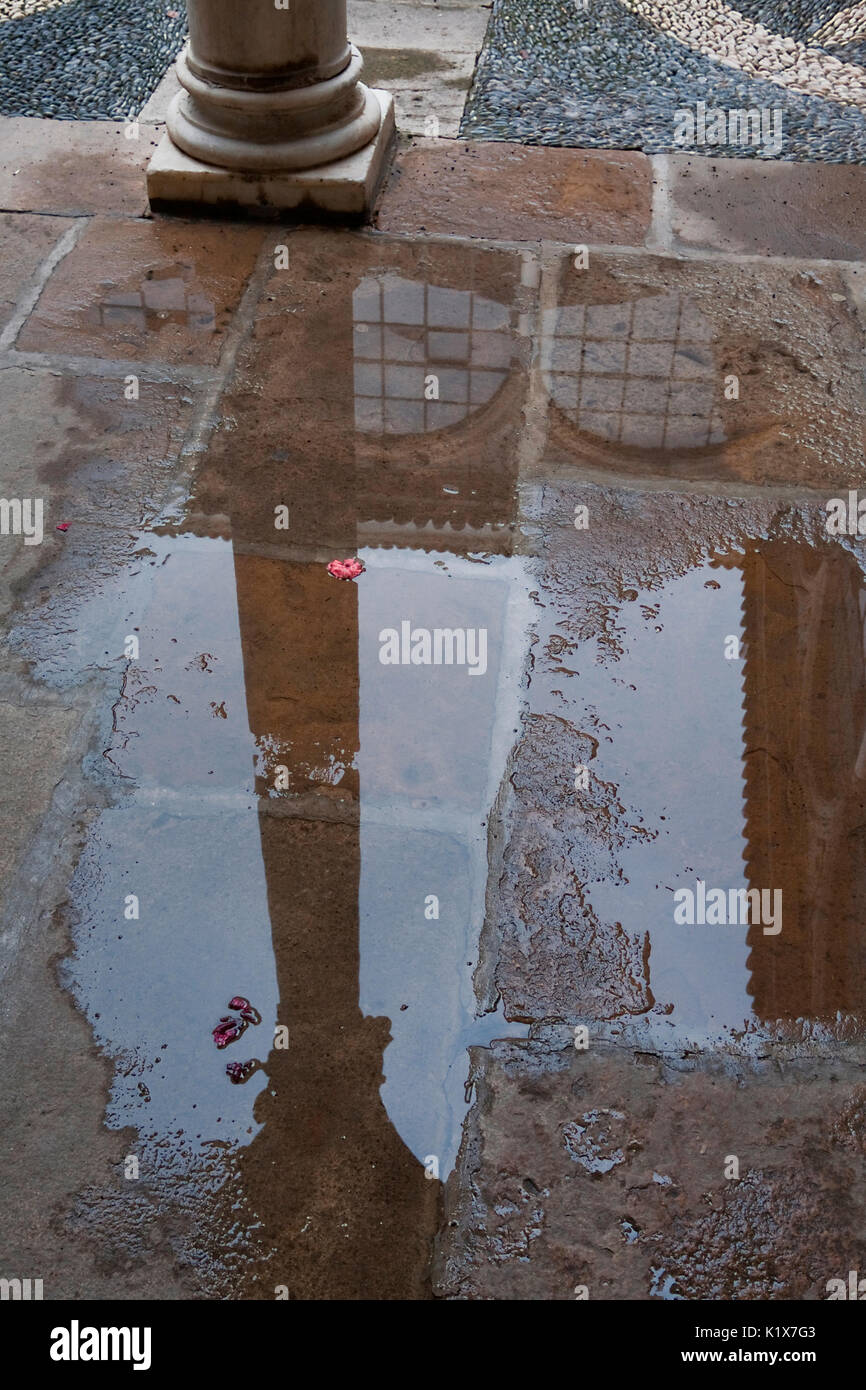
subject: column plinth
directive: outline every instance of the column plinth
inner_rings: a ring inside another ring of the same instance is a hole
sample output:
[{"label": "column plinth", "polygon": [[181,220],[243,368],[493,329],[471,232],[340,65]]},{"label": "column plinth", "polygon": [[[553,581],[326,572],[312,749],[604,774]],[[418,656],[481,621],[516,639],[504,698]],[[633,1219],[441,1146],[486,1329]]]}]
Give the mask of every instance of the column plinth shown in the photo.
[{"label": "column plinth", "polygon": [[190,38],[175,67],[182,91],[173,99],[166,118],[166,133],[148,169],[148,192],[153,207],[225,206],[260,212],[272,209],[359,219],[369,211],[394,134],[393,101],[387,93],[369,89],[360,81],[363,57],[346,38],[345,0],[291,0],[289,9],[278,9],[273,0],[188,0]]}]

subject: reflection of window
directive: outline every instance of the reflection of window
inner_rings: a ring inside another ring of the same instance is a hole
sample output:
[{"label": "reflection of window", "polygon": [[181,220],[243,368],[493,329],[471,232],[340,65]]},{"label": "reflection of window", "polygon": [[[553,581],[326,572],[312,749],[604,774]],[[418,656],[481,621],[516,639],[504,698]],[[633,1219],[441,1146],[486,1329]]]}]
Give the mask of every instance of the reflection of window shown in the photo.
[{"label": "reflection of window", "polygon": [[685,295],[668,294],[615,304],[570,306],[544,311],[542,357],[552,401],[581,429],[608,440],[645,447],[692,447],[719,442],[725,437],[715,406],[718,376],[712,355],[710,322]]},{"label": "reflection of window", "polygon": [[199,329],[212,329],[214,325],[214,303],[205,296],[191,290],[183,279],[177,276],[161,277],[157,275],[145,280],[138,290],[109,292],[95,308],[101,324],[114,327],[127,326],[143,333],[167,320]]},{"label": "reflection of window", "polygon": [[375,433],[412,434],[437,430],[459,422],[492,398],[507,376],[512,352],[509,308],[469,290],[457,290],[405,279],[393,273],[364,277],[354,294],[355,423],[359,430]]}]

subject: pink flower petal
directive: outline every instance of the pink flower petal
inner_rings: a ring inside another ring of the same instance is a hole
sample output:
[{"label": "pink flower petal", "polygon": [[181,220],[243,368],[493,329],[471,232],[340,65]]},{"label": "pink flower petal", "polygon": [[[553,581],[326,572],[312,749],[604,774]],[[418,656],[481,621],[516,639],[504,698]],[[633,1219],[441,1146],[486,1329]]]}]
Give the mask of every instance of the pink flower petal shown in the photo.
[{"label": "pink flower petal", "polygon": [[330,575],[339,579],[348,580],[354,579],[364,572],[364,563],[353,556],[342,560],[333,560],[327,565],[327,570]]},{"label": "pink flower petal", "polygon": [[229,1002],[228,1007],[237,1011],[245,1022],[257,1025],[261,1022],[261,1016],[258,1012],[244,996],[234,996]]}]

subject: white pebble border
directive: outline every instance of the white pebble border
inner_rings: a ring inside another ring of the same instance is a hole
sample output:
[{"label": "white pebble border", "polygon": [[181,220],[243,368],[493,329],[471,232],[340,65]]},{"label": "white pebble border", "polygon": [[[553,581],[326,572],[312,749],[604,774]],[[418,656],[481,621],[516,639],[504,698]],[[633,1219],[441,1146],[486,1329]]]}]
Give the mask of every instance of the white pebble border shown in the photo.
[{"label": "white pebble border", "polygon": [[[866,110],[866,72],[854,65],[842,62],[818,48],[773,33],[719,0],[693,0],[686,13],[684,7],[671,5],[670,0],[620,0],[623,6],[690,48],[718,62],[747,74],[799,92]],[[862,3],[843,13],[848,14],[856,10],[862,23],[866,7]]]},{"label": "white pebble border", "polygon": [[0,0],[0,22],[7,20],[19,18],[56,8],[65,3],[65,0]]},{"label": "white pebble border", "polygon": [[812,40],[824,46],[845,44],[866,39],[866,2],[861,1],[836,14],[812,35]]}]

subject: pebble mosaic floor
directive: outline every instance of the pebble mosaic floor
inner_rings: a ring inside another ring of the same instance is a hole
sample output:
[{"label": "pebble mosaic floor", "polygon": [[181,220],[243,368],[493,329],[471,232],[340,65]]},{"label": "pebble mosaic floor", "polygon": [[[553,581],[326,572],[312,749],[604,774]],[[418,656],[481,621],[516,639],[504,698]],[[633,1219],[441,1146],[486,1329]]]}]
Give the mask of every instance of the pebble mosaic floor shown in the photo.
[{"label": "pebble mosaic floor", "polygon": [[[739,0],[736,8],[722,0],[496,0],[460,131],[463,137],[589,148],[639,149],[649,152],[683,149],[711,155],[866,162],[866,0],[851,5],[829,0]],[[139,112],[182,45],[187,25],[182,0],[0,0],[0,114],[79,119],[122,119]]]},{"label": "pebble mosaic floor", "polygon": [[151,95],[182,45],[187,27],[184,0],[72,0],[0,0],[0,115],[51,117],[62,119],[121,119],[137,113]]},{"label": "pebble mosaic floor", "polygon": [[[810,0],[740,0],[736,8],[720,0],[497,0],[460,130],[463,136],[575,147],[633,149],[655,152],[684,149],[711,155],[860,162],[866,159],[866,5]],[[766,113],[761,137],[756,123],[730,122],[728,113],[743,110]],[[690,112],[694,118],[694,139],[690,141],[688,122],[676,112]],[[710,120],[712,110],[726,113],[724,125]],[[780,140],[764,138],[772,128],[781,131]]]}]

